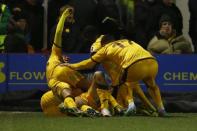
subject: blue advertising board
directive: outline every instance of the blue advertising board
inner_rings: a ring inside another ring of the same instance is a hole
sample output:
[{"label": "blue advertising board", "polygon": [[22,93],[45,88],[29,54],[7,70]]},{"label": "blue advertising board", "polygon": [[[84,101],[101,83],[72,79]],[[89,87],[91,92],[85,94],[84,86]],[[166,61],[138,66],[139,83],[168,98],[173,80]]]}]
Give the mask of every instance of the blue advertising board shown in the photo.
[{"label": "blue advertising board", "polygon": [[7,55],[1,54],[0,57],[0,93],[3,93],[7,91],[7,86],[8,88],[7,82],[7,78],[6,80],[7,76]]},{"label": "blue advertising board", "polygon": [[[41,90],[46,90],[47,86],[45,72],[45,68],[48,57],[49,56],[38,54],[29,55],[25,54],[0,54],[0,93],[6,93],[7,91],[28,90],[36,89]],[[157,83],[160,87],[161,91],[197,91],[197,55],[158,55],[154,57],[156,57],[158,61],[159,65],[159,70],[157,78]],[[89,57],[89,54],[69,54],[68,56],[70,57],[71,63],[80,61]],[[142,88],[145,90],[145,84],[141,83]]]},{"label": "blue advertising board", "polygon": [[8,58],[7,63],[8,61],[7,67],[9,71],[7,76],[8,80],[7,79],[8,85],[8,89],[9,91],[22,90],[27,90],[36,88],[41,89],[46,89],[47,87],[45,73],[45,67],[47,58],[43,55],[37,55],[39,54],[31,55],[21,54],[17,55],[11,54],[6,58]]},{"label": "blue advertising board", "polygon": [[159,70],[157,78],[157,82],[162,90],[165,91],[197,91],[197,55],[158,55],[154,57],[158,58],[157,59],[159,64]]}]

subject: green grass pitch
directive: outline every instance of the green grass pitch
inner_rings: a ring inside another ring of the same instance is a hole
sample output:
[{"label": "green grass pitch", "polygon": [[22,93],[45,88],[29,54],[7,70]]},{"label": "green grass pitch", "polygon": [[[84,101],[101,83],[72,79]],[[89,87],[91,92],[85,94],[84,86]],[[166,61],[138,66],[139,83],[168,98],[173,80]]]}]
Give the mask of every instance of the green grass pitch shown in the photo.
[{"label": "green grass pitch", "polygon": [[169,114],[169,117],[164,118],[156,117],[133,116],[131,117],[110,117],[103,118],[74,117],[47,117],[45,116],[40,112],[15,113],[11,112],[0,112],[0,131],[197,131],[197,114],[193,113],[186,113],[188,114],[179,113]]}]

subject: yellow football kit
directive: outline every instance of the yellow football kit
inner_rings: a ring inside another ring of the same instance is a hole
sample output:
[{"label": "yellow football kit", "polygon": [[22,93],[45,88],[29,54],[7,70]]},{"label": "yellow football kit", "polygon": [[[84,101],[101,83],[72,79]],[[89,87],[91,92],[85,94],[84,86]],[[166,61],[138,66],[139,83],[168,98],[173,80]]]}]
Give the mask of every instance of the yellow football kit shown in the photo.
[{"label": "yellow football kit", "polygon": [[[120,85],[119,84],[120,75],[122,75],[123,69],[119,66],[113,62],[108,60],[109,61],[103,61],[102,65],[109,76],[111,80],[112,84],[111,82],[112,86]],[[96,39],[96,40],[92,45],[90,51],[91,54],[93,54],[99,51],[99,50],[102,46],[101,43],[101,39],[102,39],[104,35],[101,35],[100,37]]]},{"label": "yellow football kit", "polygon": [[105,60],[110,60],[114,62],[118,65],[125,69],[126,68],[135,62],[139,60],[150,58],[154,58],[149,52],[145,50],[140,46],[136,43],[135,42],[124,39],[122,40],[120,40],[112,42],[106,45],[102,48],[94,55],[93,54],[92,59],[96,62],[100,63]]},{"label": "yellow football kit", "polygon": [[92,55],[91,59],[88,59],[78,63],[72,64],[70,64],[71,67],[77,70],[80,70],[89,69],[93,67],[98,63],[103,63],[106,61],[112,61],[120,67],[124,69],[125,69],[131,65],[132,64],[140,60],[147,59],[154,59],[154,58],[151,54],[136,43],[135,42],[124,39],[122,40],[115,41],[105,45],[105,46],[101,48],[98,52],[93,55]]},{"label": "yellow football kit", "polygon": [[[85,103],[88,103],[86,104],[93,108],[100,111],[100,110],[104,108],[108,109],[111,108],[110,106],[112,106],[112,108],[113,108],[119,105],[115,99],[114,98],[109,91],[110,90],[96,89],[97,90],[97,94],[89,93],[91,92],[82,93],[80,96],[83,101],[85,101]],[[95,95],[97,95],[98,93],[98,97],[99,98],[95,99]]]},{"label": "yellow football kit", "polygon": [[160,92],[158,86],[156,85],[155,78],[157,74],[158,70],[158,64],[157,62],[151,54],[136,43],[132,41],[126,40],[120,40],[118,41],[112,42],[106,45],[97,52],[96,54],[92,56],[93,61],[99,62],[105,61],[109,59],[124,68],[126,73],[126,77],[125,81],[127,81],[125,84],[129,87],[131,87],[135,89],[140,86],[139,85],[139,80],[143,80],[148,87],[148,89],[150,93],[154,99],[156,104],[159,109],[162,108],[163,110],[163,104],[161,98]]},{"label": "yellow football kit", "polygon": [[73,97],[76,95],[78,95],[82,92],[78,92],[72,91],[79,88],[83,88],[83,86],[88,86],[81,83],[83,83],[88,84],[84,80],[84,76],[82,75],[78,72],[62,64],[63,63],[62,50],[61,51],[62,43],[62,34],[64,27],[66,19],[68,21],[67,22],[72,20],[73,18],[73,9],[72,7],[68,7],[62,14],[57,25],[56,31],[55,33],[54,42],[52,47],[52,51],[47,63],[46,68],[46,77],[48,85],[51,90],[51,91],[43,95],[42,99],[41,100],[42,105],[50,105],[51,103],[51,110],[56,110],[53,112],[57,112],[57,103],[58,105],[60,101],[63,101],[65,107],[71,109],[75,110],[76,108],[76,102],[75,104]]},{"label": "yellow football kit", "polygon": [[[119,104],[124,107],[127,107],[129,102],[133,101],[132,94],[132,92],[131,88],[126,86],[126,85],[121,84],[122,75],[124,74],[124,69],[120,66],[111,61],[107,60],[102,62],[102,65],[107,73],[110,77],[111,78],[112,86],[119,86],[116,99]],[[154,109],[154,107],[147,98],[144,94],[140,87],[141,86],[136,86],[136,88],[134,90],[139,96],[145,105],[146,106],[149,108]],[[103,36],[102,34],[95,42],[95,43],[92,44],[90,52],[92,53],[92,54],[97,52],[102,46],[101,45],[101,40]]]},{"label": "yellow football kit", "polygon": [[48,83],[49,88],[56,94],[59,96],[61,96],[61,91],[65,88],[76,88],[78,82],[79,82],[84,79],[84,76],[82,75],[78,72],[66,66],[61,66],[61,63],[63,62],[56,62],[59,61],[55,59],[57,57],[52,57],[53,59],[49,58],[49,60],[47,64],[46,75]]},{"label": "yellow football kit", "polygon": [[54,95],[52,91],[51,90],[49,91],[42,95],[44,96],[41,97],[40,106],[41,104],[41,108],[44,114],[48,116],[52,116],[63,115],[63,113],[61,113],[58,107],[59,105],[62,101],[62,100],[58,98],[58,97]]},{"label": "yellow football kit", "polygon": [[120,40],[112,42],[107,44],[103,47],[89,59],[83,61],[75,64],[71,64],[70,66],[76,70],[80,70],[89,69],[93,67],[98,63],[103,63],[106,61],[112,61],[119,66],[124,69],[126,77],[125,78],[125,82],[126,86],[130,87],[135,88],[140,85],[139,84],[139,80],[143,80],[148,87],[150,94],[155,101],[156,104],[158,109],[164,109],[163,104],[161,100],[161,97],[159,89],[155,82],[155,78],[158,70],[158,65],[156,60],[155,59],[151,54],[136,43],[132,41],[126,40],[128,39],[122,39],[124,40]]},{"label": "yellow football kit", "polygon": [[[51,90],[49,91],[48,91],[42,95],[40,102],[41,108],[44,114],[48,116],[52,116],[65,115],[65,113],[61,113],[59,107],[59,105],[64,101],[58,97],[58,96],[54,94],[52,90]],[[78,88],[74,88],[76,89],[73,89],[74,94],[73,95],[74,97],[79,95],[83,92]]]},{"label": "yellow football kit", "polygon": [[47,63],[46,72],[46,76],[48,84],[48,85],[52,90],[54,93],[55,95],[57,92],[58,96],[60,92],[61,92],[62,88],[76,88],[78,82],[85,78],[78,72],[64,65],[61,65],[62,62],[63,64],[62,49],[61,51],[62,43],[62,33],[65,25],[65,21],[71,20],[73,16],[73,9],[72,7],[68,7],[62,14],[57,25],[56,31],[55,34],[54,41],[51,54]]}]

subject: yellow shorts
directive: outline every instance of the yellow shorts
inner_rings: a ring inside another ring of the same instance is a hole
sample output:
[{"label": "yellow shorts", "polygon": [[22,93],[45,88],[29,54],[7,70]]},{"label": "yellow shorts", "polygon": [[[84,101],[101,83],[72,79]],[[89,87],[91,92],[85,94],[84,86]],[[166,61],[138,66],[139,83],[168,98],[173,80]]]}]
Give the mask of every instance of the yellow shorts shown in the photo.
[{"label": "yellow shorts", "polygon": [[51,89],[55,96],[60,97],[58,98],[62,99],[62,97],[61,93],[63,89],[70,89],[71,87],[68,83],[59,81],[55,79],[50,79],[48,83],[48,85]]},{"label": "yellow shorts", "polygon": [[127,76],[126,81],[129,82],[136,83],[137,85],[140,80],[146,81],[149,80],[155,81],[154,80],[158,72],[158,64],[156,60],[154,59],[146,59],[138,61],[129,67],[127,71]]}]

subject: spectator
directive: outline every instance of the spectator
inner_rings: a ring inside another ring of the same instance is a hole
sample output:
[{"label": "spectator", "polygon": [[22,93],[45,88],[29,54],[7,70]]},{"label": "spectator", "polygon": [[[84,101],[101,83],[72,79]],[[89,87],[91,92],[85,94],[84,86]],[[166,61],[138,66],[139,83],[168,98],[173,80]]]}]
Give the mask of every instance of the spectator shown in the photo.
[{"label": "spectator", "polygon": [[104,34],[112,34],[116,37],[118,37],[120,36],[120,32],[119,30],[121,25],[120,18],[120,14],[117,4],[116,5],[115,0],[98,0],[97,7],[97,12],[96,12],[98,23],[98,27],[101,33]]},{"label": "spectator", "polygon": [[176,31],[177,36],[178,35],[182,35],[183,24],[183,20],[182,15],[178,7],[174,4],[173,0],[163,0],[163,10],[162,14],[166,14],[170,16],[171,17],[174,24],[174,27]]},{"label": "spectator", "polygon": [[[87,0],[83,1],[79,0],[69,0],[68,3],[70,5],[74,7],[75,11],[75,16],[74,14],[75,20],[76,20],[74,25],[73,26],[74,28],[78,28],[75,32],[78,34],[77,30],[78,32],[79,30],[79,35],[75,36],[74,39],[76,39],[74,45],[75,46],[77,46],[70,52],[83,53],[88,53],[89,51],[90,45],[93,43],[89,43],[92,36],[89,37],[88,35],[86,38],[86,34],[88,34],[89,30],[91,33],[91,28],[89,28],[89,26],[93,26],[97,28],[97,24],[98,20],[97,21],[98,16],[96,14],[97,5],[98,1],[96,0]],[[94,30],[93,28],[92,32]],[[94,35],[94,34],[95,33],[91,34]],[[83,34],[86,33],[85,35]]]},{"label": "spectator", "polygon": [[154,8],[151,8],[155,6],[156,6],[158,2],[156,1],[158,0],[136,0],[135,3],[135,10],[134,14],[135,22],[135,36],[134,40],[138,43],[144,48],[147,48],[148,43],[150,39],[149,38],[150,31],[149,29],[151,22],[154,19],[149,19],[152,17],[150,17],[153,13],[154,12]]},{"label": "spectator", "polygon": [[174,29],[176,30],[176,34],[177,36],[182,35],[183,21],[182,15],[178,7],[174,4],[173,0],[157,0],[158,2],[158,4],[156,4],[153,6],[152,7],[152,13],[149,17],[147,23],[148,21],[148,26],[146,27],[148,27],[147,31],[149,32],[148,40],[150,40],[159,29],[158,26],[159,28],[158,24],[160,19],[163,14],[166,14],[170,16],[174,24]]},{"label": "spectator", "polygon": [[33,53],[32,47],[29,43],[29,35],[27,19],[27,15],[25,13],[20,10],[14,10],[13,13],[12,18],[11,16],[8,28],[8,33],[5,39],[5,43],[4,41],[5,47],[5,52],[8,53]]},{"label": "spectator", "polygon": [[136,7],[134,7],[136,0],[112,0],[115,1],[119,10],[120,11],[116,14],[119,14],[122,31],[122,35],[130,39],[133,39],[134,37],[135,30],[134,27],[135,26],[134,19],[134,8]]},{"label": "spectator", "polygon": [[14,9],[19,3],[22,3],[20,2],[25,0],[4,0],[4,3],[9,7],[10,11]]},{"label": "spectator", "polygon": [[196,54],[197,52],[197,7],[196,9],[197,1],[195,0],[189,0],[188,4],[190,13],[189,28],[189,34],[192,40],[194,46],[195,52]]},{"label": "spectator", "polygon": [[43,46],[43,22],[44,8],[42,6],[42,1],[44,0],[25,0],[21,2],[19,6],[27,15],[27,21],[29,26],[30,36],[30,42],[33,47],[35,51],[36,52],[40,52],[42,50]]},{"label": "spectator", "polygon": [[92,25],[95,26],[97,21],[97,15],[95,15],[96,12],[97,2],[101,0],[84,0],[86,1],[78,0],[68,0],[68,4],[74,7],[75,11],[75,16],[74,16],[76,20],[76,23],[79,27],[81,31],[88,25]]},{"label": "spectator", "polygon": [[8,33],[5,39],[5,43],[4,41],[5,47],[5,53],[27,53],[28,51],[28,47],[26,38],[27,24],[27,17],[23,12],[19,11],[15,11],[13,16],[12,16],[9,24]]},{"label": "spectator", "polygon": [[11,15],[11,14],[7,6],[8,5],[3,4],[0,0],[0,51],[1,53],[4,49],[4,41],[6,37],[7,31],[7,27],[9,19],[9,18]]},{"label": "spectator", "polygon": [[180,10],[179,9],[176,5],[175,5],[173,0],[162,0],[161,6],[161,10],[160,8],[161,12],[159,20],[163,14],[166,14],[170,16],[172,20],[172,21],[174,24],[174,28],[176,31],[177,36],[182,35],[183,23],[183,17]]},{"label": "spectator", "polygon": [[90,50],[92,43],[94,43],[96,39],[99,35],[99,31],[98,31],[97,27],[91,25],[87,25],[83,30],[81,33],[81,41],[83,46],[81,52],[82,53],[89,53],[90,51]]},{"label": "spectator", "polygon": [[181,54],[192,53],[192,48],[191,43],[182,35],[178,35],[177,37],[176,30],[174,27],[175,26],[171,19],[168,15],[163,15],[160,20],[159,25],[160,25],[160,29],[158,32],[152,39],[149,43],[147,48],[148,50],[149,51],[154,54],[154,53],[159,54]]}]

